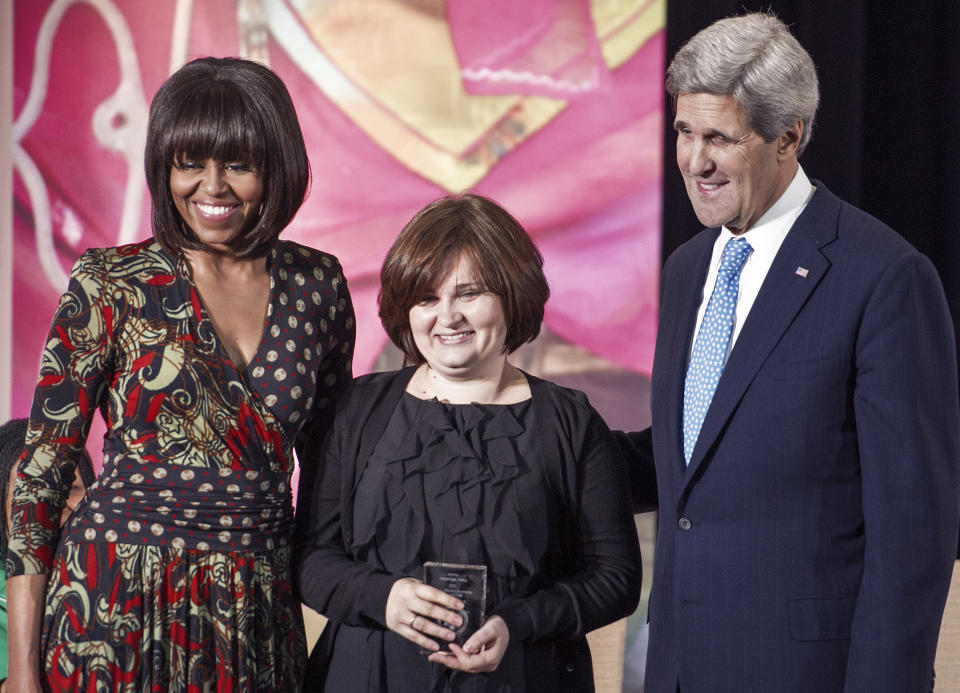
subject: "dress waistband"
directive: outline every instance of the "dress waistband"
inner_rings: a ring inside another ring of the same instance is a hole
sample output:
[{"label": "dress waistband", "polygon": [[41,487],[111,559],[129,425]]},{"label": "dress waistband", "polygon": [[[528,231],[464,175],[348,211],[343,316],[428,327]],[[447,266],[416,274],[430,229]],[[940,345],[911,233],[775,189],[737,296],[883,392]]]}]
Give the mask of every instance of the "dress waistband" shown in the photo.
[{"label": "dress waistband", "polygon": [[292,496],[286,476],[269,470],[187,467],[127,460],[111,466],[91,487],[65,529],[65,535],[76,542],[94,542],[101,541],[220,551],[267,551],[291,544],[293,528]]}]

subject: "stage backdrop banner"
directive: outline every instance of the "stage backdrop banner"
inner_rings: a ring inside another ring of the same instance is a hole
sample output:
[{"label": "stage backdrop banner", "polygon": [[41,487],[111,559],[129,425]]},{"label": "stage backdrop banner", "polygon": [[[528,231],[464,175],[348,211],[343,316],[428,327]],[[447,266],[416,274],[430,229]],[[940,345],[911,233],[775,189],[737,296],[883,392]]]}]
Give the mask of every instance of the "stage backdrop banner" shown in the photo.
[{"label": "stage backdrop banner", "polygon": [[[518,366],[585,391],[612,427],[639,428],[649,423],[647,398],[657,318],[660,241],[665,0],[179,0],[14,0],[13,221],[1,231],[12,236],[12,315],[11,412],[26,417],[49,324],[72,263],[85,248],[129,243],[149,237],[149,202],[142,165],[146,120],[151,96],[170,73],[192,57],[237,55],[267,62],[287,83],[301,120],[312,168],[311,194],[284,236],[338,255],[344,267],[357,312],[356,374],[398,363],[377,318],[378,271],[383,258],[401,228],[418,209],[440,196],[469,190],[495,198],[521,221],[541,248],[552,293],[541,339],[517,353]],[[98,467],[101,423],[97,421],[89,446]]]},{"label": "stage backdrop banner", "polygon": [[[143,180],[142,151],[148,103],[162,80],[185,60],[202,55],[244,55],[268,62],[286,81],[299,111],[311,158],[312,192],[285,236],[335,253],[342,261],[356,303],[358,328],[356,372],[370,371],[386,340],[376,316],[377,274],[381,260],[401,227],[419,207],[444,194],[471,189],[500,201],[525,225],[542,249],[553,294],[547,310],[546,327],[561,338],[628,371],[649,374],[655,329],[659,250],[663,41],[663,5],[653,2],[548,0],[544,2],[402,1],[219,0],[156,3],[149,0],[16,0],[14,100],[14,338],[12,411],[26,415],[48,324],[72,262],[84,248],[131,242],[149,236],[149,200]],[[570,83],[582,87],[567,100],[555,98]]]}]

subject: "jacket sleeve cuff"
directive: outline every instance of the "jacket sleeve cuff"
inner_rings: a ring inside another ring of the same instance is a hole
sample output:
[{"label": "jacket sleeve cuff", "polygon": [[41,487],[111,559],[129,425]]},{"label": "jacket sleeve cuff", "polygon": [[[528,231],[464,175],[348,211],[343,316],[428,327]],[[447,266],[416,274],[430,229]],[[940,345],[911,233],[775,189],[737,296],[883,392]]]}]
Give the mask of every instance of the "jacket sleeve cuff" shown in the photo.
[{"label": "jacket sleeve cuff", "polygon": [[527,610],[521,601],[508,601],[499,605],[491,611],[490,617],[496,615],[501,617],[507,625],[511,641],[521,642],[531,639],[534,633],[533,623]]},{"label": "jacket sleeve cuff", "polygon": [[385,616],[386,602],[393,585],[398,578],[390,574],[378,573],[367,578],[360,601],[361,611],[363,615],[386,628]]}]

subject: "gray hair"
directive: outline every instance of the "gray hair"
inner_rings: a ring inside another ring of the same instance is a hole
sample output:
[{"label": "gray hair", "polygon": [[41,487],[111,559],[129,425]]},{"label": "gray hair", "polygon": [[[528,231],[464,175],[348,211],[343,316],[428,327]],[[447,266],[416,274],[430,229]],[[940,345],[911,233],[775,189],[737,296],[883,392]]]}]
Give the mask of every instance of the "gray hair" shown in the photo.
[{"label": "gray hair", "polygon": [[800,119],[804,128],[796,154],[800,155],[811,138],[815,115],[819,101],[819,89],[815,66],[810,56],[793,36],[785,24],[774,15],[765,13],[752,13],[746,15],[722,19],[702,30],[686,42],[676,54],[667,70],[666,88],[672,99],[674,111],[680,94],[705,93],[732,97],[744,110],[752,128],[766,141],[771,142]]}]

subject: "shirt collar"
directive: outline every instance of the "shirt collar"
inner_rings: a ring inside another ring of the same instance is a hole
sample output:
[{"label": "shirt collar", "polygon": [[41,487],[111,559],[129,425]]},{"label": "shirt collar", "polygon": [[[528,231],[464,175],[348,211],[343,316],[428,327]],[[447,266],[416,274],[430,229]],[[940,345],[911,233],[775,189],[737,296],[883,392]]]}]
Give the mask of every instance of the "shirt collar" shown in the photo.
[{"label": "shirt collar", "polygon": [[[749,230],[739,236],[746,238],[753,249],[762,252],[765,248],[777,249],[783,239],[809,200],[815,189],[799,164],[791,182],[781,196],[760,218]],[[721,228],[721,238],[723,243],[736,236],[725,226]]]}]

